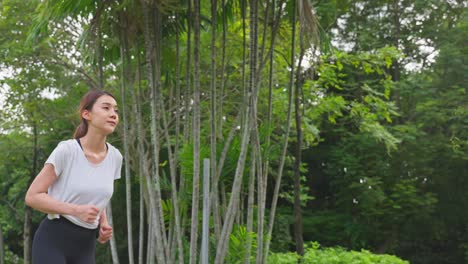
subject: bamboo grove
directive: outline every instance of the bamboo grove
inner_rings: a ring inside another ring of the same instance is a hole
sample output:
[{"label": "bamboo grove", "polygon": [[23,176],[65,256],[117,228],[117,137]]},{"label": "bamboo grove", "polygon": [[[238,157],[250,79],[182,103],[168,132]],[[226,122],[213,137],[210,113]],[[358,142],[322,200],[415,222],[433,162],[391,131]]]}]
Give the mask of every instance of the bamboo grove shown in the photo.
[{"label": "bamboo grove", "polygon": [[[115,73],[120,85],[121,114],[123,119],[122,134],[125,169],[129,264],[133,263],[136,256],[140,263],[186,263],[198,263],[200,256],[200,215],[202,158],[210,158],[210,184],[209,199],[213,209],[209,212],[212,223],[210,242],[214,263],[225,263],[233,227],[246,224],[246,232],[248,239],[245,261],[265,262],[274,222],[266,219],[273,219],[286,158],[295,97],[296,113],[300,116],[299,93],[295,84],[303,78],[301,66],[306,49],[317,48],[318,30],[313,10],[307,1],[213,1],[209,3],[166,1],[65,1],[47,1],[40,3],[30,36],[30,41],[35,42],[46,36],[55,23],[62,23],[63,19],[91,17],[81,33],[80,40],[93,66],[96,76],[90,89],[114,89],[105,80]],[[282,107],[288,111],[286,121],[273,122],[273,86],[279,84],[287,91],[287,100]],[[291,47],[291,52],[283,59],[291,70],[279,69],[288,81],[280,84],[275,78],[275,44],[278,40]],[[282,145],[276,179],[269,175],[272,143]],[[140,198],[139,234],[133,234],[132,199]],[[275,192],[269,203],[273,204],[268,218],[265,214],[267,185],[275,184]],[[233,55],[226,52],[230,42],[242,53],[241,60],[236,63],[229,61]],[[138,193],[132,192],[131,183],[136,176],[141,187]],[[211,44],[201,39],[201,31],[211,31]],[[207,48],[212,62],[202,66],[201,53],[208,55]],[[111,243],[114,262],[118,258],[115,239]],[[269,106],[267,111],[258,113],[258,101]],[[271,140],[274,129],[280,131],[275,143]],[[134,252],[134,237],[139,237],[138,252]],[[110,73],[106,69],[111,65],[119,69]],[[242,210],[247,202],[247,214]],[[222,181],[228,176],[232,182]],[[202,77],[206,74],[210,76],[209,80]],[[260,98],[268,93],[268,99]],[[295,53],[299,47],[301,55]]]},{"label": "bamboo grove", "polygon": [[[28,177],[23,184],[31,183],[46,155],[40,144],[53,146],[60,137],[67,138],[73,128],[73,102],[88,89],[110,90],[118,99],[121,123],[111,141],[119,147],[124,157],[122,179],[116,183],[116,193],[107,211],[116,231],[110,245],[112,263],[267,263],[272,246],[278,208],[282,198],[293,207],[293,247],[300,256],[305,252],[303,213],[312,199],[305,183],[307,151],[316,148],[321,142],[355,134],[366,134],[365,142],[377,142],[381,155],[391,156],[405,137],[397,129],[389,130],[387,126],[404,123],[398,111],[406,106],[400,99],[405,92],[398,83],[407,59],[424,60],[399,47],[402,41],[398,19],[390,22],[392,33],[397,39],[373,46],[364,40],[366,32],[355,28],[355,33],[340,32],[343,43],[355,42],[349,53],[332,47],[332,27],[338,26],[337,17],[348,13],[346,26],[358,25],[361,6],[373,6],[372,0],[353,5],[347,1],[332,1],[333,9],[321,1],[295,0],[107,0],[99,1],[46,0],[38,1],[3,1],[8,8],[4,13],[16,14],[24,10],[32,12],[32,19],[15,23],[19,30],[3,37],[24,50],[20,59],[4,60],[1,65],[31,69],[20,74],[18,80],[34,80],[35,88],[11,84],[7,102],[20,108],[1,118],[14,127],[23,122],[34,139],[32,165],[25,173]],[[437,201],[434,195],[413,187],[415,183],[402,181],[395,184],[412,198],[390,206],[396,221],[388,224],[391,235],[384,238],[379,252],[385,252],[396,244],[395,231],[408,215],[399,210],[403,203],[425,215],[431,214]],[[24,263],[30,263],[30,249],[34,215],[28,207],[23,215]],[[360,194],[352,184],[339,196],[352,204]],[[383,12],[399,7],[397,1],[380,1]],[[380,212],[363,212],[367,222],[380,218]],[[65,99],[45,99],[44,92]],[[5,57],[15,58],[13,47]],[[339,132],[338,123],[351,132]],[[372,186],[386,185],[377,178]],[[6,125],[0,132],[14,130]],[[330,25],[318,24],[328,18]]]}]

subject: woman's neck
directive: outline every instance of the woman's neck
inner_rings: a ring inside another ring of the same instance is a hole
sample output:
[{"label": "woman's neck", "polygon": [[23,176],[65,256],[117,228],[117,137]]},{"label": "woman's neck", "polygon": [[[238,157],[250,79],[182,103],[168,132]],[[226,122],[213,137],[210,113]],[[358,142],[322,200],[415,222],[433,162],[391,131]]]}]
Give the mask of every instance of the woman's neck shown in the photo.
[{"label": "woman's neck", "polygon": [[106,136],[95,134],[89,133],[89,130],[88,132],[84,137],[80,138],[80,141],[83,147],[84,148],[91,152],[95,153],[99,153],[105,151],[106,151]]}]

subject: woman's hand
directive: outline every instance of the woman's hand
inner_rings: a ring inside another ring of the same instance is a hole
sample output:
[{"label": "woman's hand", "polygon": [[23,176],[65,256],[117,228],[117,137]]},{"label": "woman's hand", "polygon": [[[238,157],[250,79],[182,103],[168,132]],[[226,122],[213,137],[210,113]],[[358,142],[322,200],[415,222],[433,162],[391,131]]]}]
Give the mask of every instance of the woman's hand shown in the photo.
[{"label": "woman's hand", "polygon": [[112,236],[113,232],[113,227],[106,223],[100,225],[99,236],[97,240],[102,244],[106,243]]},{"label": "woman's hand", "polygon": [[77,217],[83,221],[88,223],[92,223],[96,220],[99,213],[99,209],[95,206],[91,205],[76,205],[75,210],[75,216]]}]

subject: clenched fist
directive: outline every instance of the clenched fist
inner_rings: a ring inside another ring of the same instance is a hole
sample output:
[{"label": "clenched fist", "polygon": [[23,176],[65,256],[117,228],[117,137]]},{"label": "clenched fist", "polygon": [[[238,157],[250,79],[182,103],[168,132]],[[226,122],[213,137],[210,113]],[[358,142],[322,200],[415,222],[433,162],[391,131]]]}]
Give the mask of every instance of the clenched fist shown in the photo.
[{"label": "clenched fist", "polygon": [[83,221],[88,223],[92,223],[97,219],[99,212],[99,208],[95,207],[97,206],[89,205],[77,205],[75,209],[76,211],[75,217],[76,216]]},{"label": "clenched fist", "polygon": [[113,227],[107,224],[101,224],[99,232],[98,242],[102,243],[102,244],[107,242],[112,236],[113,232]]}]

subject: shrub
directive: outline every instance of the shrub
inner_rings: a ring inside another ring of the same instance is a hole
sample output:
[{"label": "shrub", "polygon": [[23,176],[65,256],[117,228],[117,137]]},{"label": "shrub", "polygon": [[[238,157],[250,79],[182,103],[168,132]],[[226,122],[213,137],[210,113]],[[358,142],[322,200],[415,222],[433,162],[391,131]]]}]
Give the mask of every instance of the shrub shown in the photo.
[{"label": "shrub", "polygon": [[[409,264],[409,262],[392,255],[381,254],[374,254],[366,250],[356,251],[348,251],[340,247],[324,248],[320,248],[320,246],[317,242],[313,242],[305,249],[305,253],[302,259],[302,264]],[[296,264],[301,257],[295,253],[271,253],[268,258],[268,264]]]}]

